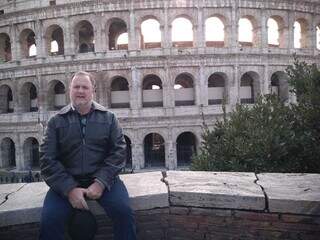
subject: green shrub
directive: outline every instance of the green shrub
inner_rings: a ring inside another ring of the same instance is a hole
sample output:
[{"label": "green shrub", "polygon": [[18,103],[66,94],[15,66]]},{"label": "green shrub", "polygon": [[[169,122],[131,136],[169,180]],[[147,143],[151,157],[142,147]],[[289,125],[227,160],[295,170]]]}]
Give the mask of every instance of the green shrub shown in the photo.
[{"label": "green shrub", "polygon": [[287,72],[290,79],[289,83],[294,92],[297,96],[298,103],[289,105],[281,102],[277,96],[273,95],[261,96],[253,106],[239,105],[222,121],[217,121],[211,131],[204,127],[203,140],[201,148],[201,152],[198,156],[194,156],[191,168],[195,170],[218,171],[239,171],[262,172],[320,172],[320,82],[320,73],[316,66],[296,61],[293,66],[288,67]]}]

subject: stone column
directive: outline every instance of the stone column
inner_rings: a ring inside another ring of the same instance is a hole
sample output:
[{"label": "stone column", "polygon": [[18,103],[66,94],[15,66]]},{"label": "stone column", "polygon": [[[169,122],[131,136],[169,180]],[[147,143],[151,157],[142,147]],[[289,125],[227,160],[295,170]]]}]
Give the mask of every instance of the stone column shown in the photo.
[{"label": "stone column", "polygon": [[144,159],[143,144],[139,143],[133,143],[131,144],[132,150],[132,167],[134,170],[138,170],[144,168]]},{"label": "stone column", "polygon": [[234,6],[232,6],[231,19],[231,43],[229,43],[229,47],[230,46],[233,48],[237,48],[238,46],[238,8],[237,4]]},{"label": "stone column", "polygon": [[195,44],[194,47],[202,48],[201,49],[205,47],[205,29],[203,19],[203,7],[199,7],[198,10],[198,23],[196,29],[193,34],[194,34],[194,40]]},{"label": "stone column", "polygon": [[264,67],[264,73],[262,81],[263,81],[260,85],[261,92],[263,95],[268,94],[270,93],[270,89],[269,86],[271,85],[271,81],[269,75],[269,65],[267,62]]},{"label": "stone column", "polygon": [[23,108],[22,109],[21,98],[21,94],[19,92],[18,81],[15,80],[15,77],[12,78],[13,83],[13,87],[12,91],[13,95],[14,112],[19,113],[21,113]]},{"label": "stone column", "polygon": [[171,27],[172,29],[171,23],[168,22],[168,8],[166,7],[164,7],[164,37],[162,41],[163,43],[163,48],[168,49],[170,49],[172,46],[171,31]]},{"label": "stone column", "polygon": [[229,92],[230,94],[230,103],[231,107],[234,107],[239,101],[240,103],[239,93],[240,83],[239,68],[238,64],[237,64],[233,66],[233,81],[231,81]]},{"label": "stone column", "polygon": [[137,50],[138,48],[137,39],[138,41],[138,36],[139,36],[136,31],[135,20],[134,10],[130,10],[130,17],[129,21],[130,21],[128,37],[128,50]]},{"label": "stone column", "polygon": [[13,24],[11,24],[10,27],[10,41],[11,45],[12,61],[16,61],[20,59],[19,54],[20,56],[19,49],[20,49],[19,38],[17,35],[18,34],[16,30],[16,26]]},{"label": "stone column", "polygon": [[103,36],[102,38],[103,32],[103,28],[101,19],[103,18],[102,13],[98,13],[96,16],[95,21],[96,22],[94,30],[95,47],[95,51],[96,53],[100,53],[105,51],[105,46],[106,46],[103,42]]},{"label": "stone column", "polygon": [[130,92],[129,91],[130,97],[130,106],[132,110],[136,111],[142,107],[142,91],[141,82],[139,79],[140,74],[139,73],[137,69],[133,66],[131,69],[131,77]]},{"label": "stone column", "polygon": [[[175,142],[174,144],[170,138],[165,144],[165,157],[166,155],[165,164],[166,168],[170,170],[176,169],[177,165],[176,151],[175,144]],[[171,129],[168,130],[171,131]]]},{"label": "stone column", "polygon": [[39,112],[43,112],[48,110],[48,105],[46,99],[48,95],[48,91],[47,87],[44,86],[46,85],[45,82],[40,78],[42,77],[41,74],[37,74],[37,78],[38,86],[37,98],[38,102],[38,110]]},{"label": "stone column", "polygon": [[266,16],[264,11],[262,11],[261,20],[260,25],[261,23],[260,40],[261,44],[261,48],[263,48],[263,49],[268,47],[268,28],[267,23]]},{"label": "stone column", "polygon": [[15,142],[16,156],[16,167],[18,171],[26,170],[26,164],[24,160],[23,147],[23,142],[22,142],[20,134],[19,133]]},{"label": "stone column", "polygon": [[64,18],[65,25],[64,38],[64,45],[65,51],[64,51],[66,56],[75,55],[75,42],[74,29],[72,29],[71,24],[70,18],[67,16],[65,17]]},{"label": "stone column", "polygon": [[292,12],[289,13],[288,34],[288,48],[290,52],[290,49],[294,49],[294,16]]},{"label": "stone column", "polygon": [[208,106],[208,85],[206,84],[205,73],[204,65],[202,63],[199,68],[199,90],[201,94],[200,95],[199,104],[202,104],[202,106]]},{"label": "stone column", "polygon": [[46,54],[45,53],[45,46],[46,40],[45,35],[43,31],[42,21],[41,20],[37,20],[35,26],[36,45],[37,53],[37,58],[41,59],[45,58]]}]

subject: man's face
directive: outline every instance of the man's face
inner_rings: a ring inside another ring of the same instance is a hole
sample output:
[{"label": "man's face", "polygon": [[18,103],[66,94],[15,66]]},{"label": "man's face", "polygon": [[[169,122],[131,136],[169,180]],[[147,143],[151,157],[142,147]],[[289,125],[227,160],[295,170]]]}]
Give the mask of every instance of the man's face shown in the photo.
[{"label": "man's face", "polygon": [[91,105],[93,98],[94,89],[89,77],[85,75],[78,75],[77,77],[73,78],[73,79],[70,86],[70,97],[71,101],[75,108],[76,107],[91,106]]}]

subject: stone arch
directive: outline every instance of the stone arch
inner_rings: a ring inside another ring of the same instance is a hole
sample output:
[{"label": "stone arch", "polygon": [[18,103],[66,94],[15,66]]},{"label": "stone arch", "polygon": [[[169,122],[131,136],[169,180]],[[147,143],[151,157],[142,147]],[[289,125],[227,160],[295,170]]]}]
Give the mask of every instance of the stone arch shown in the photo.
[{"label": "stone arch", "polygon": [[[268,37],[267,35],[268,41],[268,46],[271,47],[275,47],[284,48],[287,46],[286,35],[286,28],[284,19],[281,16],[277,15],[271,15],[267,20],[266,24],[267,26],[268,32],[267,30]],[[269,24],[269,20],[274,20],[277,25],[277,29],[271,30]],[[273,41],[269,41],[273,38],[272,37],[273,34],[277,34],[277,43],[274,43]]]},{"label": "stone arch", "polygon": [[133,167],[132,162],[132,142],[129,136],[125,135],[124,136],[126,144],[127,155],[126,158],[126,168],[132,169],[131,168]]},{"label": "stone arch", "polygon": [[156,133],[149,133],[149,134],[145,136],[143,142],[144,150],[145,168],[156,167],[165,167],[165,143],[164,139],[160,134]]},{"label": "stone arch", "polygon": [[10,113],[14,111],[14,108],[13,95],[11,87],[6,84],[4,84],[0,86],[0,113]]},{"label": "stone arch", "polygon": [[32,47],[34,50],[34,46],[36,50],[36,39],[34,31],[30,29],[24,29],[20,34],[19,38],[20,42],[20,46],[21,52],[23,58],[32,57],[36,56],[36,51],[34,55],[34,52],[32,51]]},{"label": "stone arch", "polygon": [[[205,42],[207,47],[225,47],[226,45],[225,41],[227,38],[226,33],[227,33],[225,28],[226,24],[226,18],[223,16],[219,14],[214,14],[206,19],[205,22]],[[216,33],[213,35],[210,33],[212,32]],[[220,34],[223,36],[216,36]]]},{"label": "stone arch", "polygon": [[195,153],[196,155],[197,147],[196,140],[196,135],[189,131],[185,131],[185,132],[180,133],[176,140],[177,156],[177,166],[187,166],[191,164],[192,157]]},{"label": "stone arch", "polygon": [[20,106],[22,111],[25,112],[31,112],[38,111],[38,94],[37,87],[31,82],[26,82],[21,86],[20,93]]},{"label": "stone arch", "polygon": [[23,158],[25,162],[25,168],[26,170],[30,170],[39,169],[39,141],[34,137],[29,137],[27,138],[26,138],[23,144]]},{"label": "stone arch", "polygon": [[142,89],[142,95],[143,107],[162,107],[163,105],[163,90],[161,78],[154,74],[148,74],[143,78]]},{"label": "stone arch", "polygon": [[1,140],[1,144],[0,149],[1,149],[0,164],[0,168],[12,168],[16,167],[16,150],[14,141],[9,137],[6,137]]},{"label": "stone arch", "polygon": [[64,53],[64,35],[63,30],[59,25],[53,24],[48,27],[45,33],[46,45],[46,51],[48,55],[63,55]]},{"label": "stone arch", "polygon": [[[194,43],[193,35],[193,25],[192,18],[191,18],[187,15],[177,15],[171,23],[171,32],[172,46],[175,47],[183,47],[181,48],[189,47],[193,47]],[[181,26],[184,25],[186,29],[181,29],[177,27],[179,27],[179,21]]]},{"label": "stone arch", "polygon": [[118,39],[121,34],[127,33],[128,30],[127,23],[123,20],[119,18],[113,18],[108,21],[106,29],[108,29],[108,37],[109,41],[108,44],[109,50],[123,50],[121,49],[127,50],[128,48],[128,44],[119,44],[117,43]]},{"label": "stone arch", "polygon": [[95,50],[94,39],[95,41],[94,30],[93,25],[87,20],[80,20],[75,26],[75,45],[77,49],[77,52],[80,53],[94,52]]},{"label": "stone arch", "polygon": [[175,106],[181,106],[194,105],[195,103],[194,77],[189,73],[180,73],[175,79],[174,89],[175,95]]},{"label": "stone arch", "polygon": [[282,71],[276,71],[271,75],[270,90],[271,93],[276,95],[279,97],[281,101],[288,101],[289,97],[289,92],[288,77],[286,73]]},{"label": "stone arch", "polygon": [[216,72],[212,74],[211,74],[208,79],[208,104],[211,105],[222,104],[227,102],[227,75],[221,72]]},{"label": "stone arch", "polygon": [[255,72],[251,71],[245,73],[241,76],[240,83],[240,102],[244,104],[250,104],[255,103],[260,93],[260,89],[259,74]]},{"label": "stone arch", "polygon": [[309,24],[307,20],[303,18],[299,18],[295,20],[294,25],[294,30],[293,28],[294,34],[294,48],[307,48],[309,45],[309,33],[308,35],[309,28]]},{"label": "stone arch", "polygon": [[[259,28],[258,23],[255,17],[251,15],[245,15],[241,17],[238,22],[238,38],[239,46],[242,47],[257,47],[259,46],[259,42],[258,31],[255,30]],[[242,35],[241,33],[243,32],[247,32],[247,34],[248,35]],[[247,31],[246,26],[251,29]]]},{"label": "stone arch", "polygon": [[[140,42],[141,46],[139,46],[143,49],[157,48],[161,48],[161,40],[162,42],[161,34],[160,23],[158,19],[152,15],[148,15],[148,16],[143,17],[143,20],[140,25],[140,31],[141,29],[140,36]],[[147,30],[145,29],[148,29],[150,35],[152,35],[151,37],[146,35]]]},{"label": "stone arch", "polygon": [[126,78],[119,76],[117,76],[113,78],[111,82],[111,101],[110,99],[111,104],[111,108],[129,108],[130,106],[130,97],[128,80]]},{"label": "stone arch", "polygon": [[63,82],[58,80],[51,80],[48,85],[48,91],[47,98],[46,96],[47,102],[48,110],[58,110],[65,106],[66,104],[66,88]]},{"label": "stone arch", "polygon": [[0,64],[1,62],[1,61],[6,62],[10,61],[12,60],[12,56],[11,41],[9,35],[6,33],[0,33]]}]

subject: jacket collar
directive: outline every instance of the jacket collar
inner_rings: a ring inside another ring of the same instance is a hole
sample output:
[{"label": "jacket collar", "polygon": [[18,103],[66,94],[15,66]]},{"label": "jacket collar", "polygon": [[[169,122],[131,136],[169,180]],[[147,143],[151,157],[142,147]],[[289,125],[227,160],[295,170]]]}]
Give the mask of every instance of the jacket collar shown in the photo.
[{"label": "jacket collar", "polygon": [[[94,112],[96,110],[100,111],[105,112],[108,110],[105,107],[94,101],[92,103],[92,108]],[[67,113],[71,111],[75,111],[71,103],[61,109],[58,113],[60,115],[66,114]]]}]

